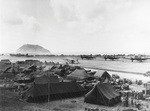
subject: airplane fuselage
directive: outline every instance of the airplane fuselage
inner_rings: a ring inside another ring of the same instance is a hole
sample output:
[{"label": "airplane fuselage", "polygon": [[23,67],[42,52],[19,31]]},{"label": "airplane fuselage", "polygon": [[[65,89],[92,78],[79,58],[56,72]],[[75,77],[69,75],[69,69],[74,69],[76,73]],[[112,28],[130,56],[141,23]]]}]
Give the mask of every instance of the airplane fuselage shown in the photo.
[{"label": "airplane fuselage", "polygon": [[112,61],[116,59],[116,60],[120,58],[119,57],[113,56],[104,56],[105,61],[108,59],[112,60]]},{"label": "airplane fuselage", "polygon": [[131,57],[132,63],[135,59],[136,60],[140,62],[144,61],[142,60],[147,60],[149,58],[145,58],[134,56],[136,57]]}]

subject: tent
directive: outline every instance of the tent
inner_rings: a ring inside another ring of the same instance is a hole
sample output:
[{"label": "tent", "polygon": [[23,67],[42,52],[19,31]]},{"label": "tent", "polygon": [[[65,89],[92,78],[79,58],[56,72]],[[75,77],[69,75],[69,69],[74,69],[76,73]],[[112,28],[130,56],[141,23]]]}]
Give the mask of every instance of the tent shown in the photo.
[{"label": "tent", "polygon": [[29,64],[32,65],[30,64],[39,65],[42,63],[38,60],[34,60],[30,59],[29,60],[25,60],[25,64]]},{"label": "tent", "polygon": [[89,74],[83,69],[76,69],[76,70],[72,72],[72,73],[67,76],[68,79],[73,80],[81,80],[85,79],[89,77]]},{"label": "tent", "polygon": [[150,82],[148,82],[144,84],[144,87],[147,89],[145,90],[150,90]]},{"label": "tent", "polygon": [[13,80],[18,83],[32,83],[34,80],[34,78],[23,76],[25,77],[19,77],[21,78],[17,77]]},{"label": "tent", "polygon": [[120,94],[114,90],[112,86],[108,83],[102,83],[104,84],[97,83],[99,84],[96,84],[94,88],[89,92],[85,95],[85,97],[84,101],[88,103],[95,104],[110,106],[114,105],[120,102]]},{"label": "tent", "polygon": [[79,83],[73,82],[63,82],[49,83],[49,84],[45,82],[46,83],[42,82],[41,84],[41,82],[37,84],[37,82],[34,82],[33,84],[28,90],[23,93],[22,98],[23,99],[29,102],[45,102],[49,100],[53,100],[67,98],[76,97],[83,96],[81,95],[85,94],[85,89],[78,84]]},{"label": "tent", "polygon": [[56,68],[52,71],[54,71],[54,74],[56,74],[62,77],[66,76],[65,75],[65,70],[64,69],[60,69]]},{"label": "tent", "polygon": [[0,79],[7,78],[8,78],[10,79],[15,78],[15,74],[11,73],[1,73],[0,75]]},{"label": "tent", "polygon": [[11,64],[8,64],[0,63],[0,72],[2,72],[11,67]]},{"label": "tent", "polygon": [[53,73],[55,72],[47,71],[43,71],[41,72],[40,72],[37,74],[41,76],[42,75],[50,76],[55,75],[57,75]]},{"label": "tent", "polygon": [[26,68],[22,71],[23,73],[30,74],[31,72],[35,72],[37,69],[38,68],[34,65],[32,65]]},{"label": "tent", "polygon": [[32,65],[26,68],[29,69],[33,71],[36,71],[37,67],[34,65]]},{"label": "tent", "polygon": [[34,80],[35,85],[36,84],[40,84],[53,83],[58,83],[59,81],[59,80],[58,76],[49,76],[49,77],[45,75],[44,75],[40,77],[36,77]]},{"label": "tent", "polygon": [[53,67],[53,65],[48,65],[44,67],[43,71],[48,71],[52,69]]},{"label": "tent", "polygon": [[110,80],[111,78],[110,74],[106,71],[100,70],[96,72],[94,76],[94,77],[98,78],[102,78],[103,77],[106,81],[106,79]]},{"label": "tent", "polygon": [[8,59],[2,59],[0,62],[0,63],[9,64],[11,65],[11,61]]},{"label": "tent", "polygon": [[0,75],[0,78],[14,78],[16,76],[17,70],[13,67],[9,66],[11,67],[7,67]]},{"label": "tent", "polygon": [[15,74],[17,71],[14,67],[9,67],[3,72],[6,73],[11,73]]},{"label": "tent", "polygon": [[122,111],[138,111],[135,109],[125,109]]}]

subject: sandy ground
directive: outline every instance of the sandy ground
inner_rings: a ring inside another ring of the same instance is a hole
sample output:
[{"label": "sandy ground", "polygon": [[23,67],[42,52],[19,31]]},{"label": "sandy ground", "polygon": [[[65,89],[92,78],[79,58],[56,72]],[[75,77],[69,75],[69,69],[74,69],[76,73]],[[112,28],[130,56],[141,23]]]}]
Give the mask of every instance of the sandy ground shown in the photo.
[{"label": "sandy ground", "polygon": [[[85,108],[94,109],[99,109],[99,111],[122,111],[124,109],[128,109],[130,108],[122,107],[121,104],[115,105],[117,106],[110,107],[98,105],[88,104],[89,103],[84,103],[84,97],[75,98],[67,99],[58,100],[54,101],[50,101],[49,103],[45,103],[39,104],[30,103],[19,101],[15,98],[15,94],[5,91],[0,91],[0,111],[85,111]],[[150,106],[150,103],[146,102],[143,104],[149,104]]]},{"label": "sandy ground", "polygon": [[108,111],[117,111],[118,109],[122,110],[120,109],[126,109],[124,108],[123,108],[119,105],[112,107],[102,106],[98,105],[94,105],[86,103],[84,103],[84,97],[75,98],[59,100],[55,101],[51,101],[48,103],[37,104],[31,103],[22,102],[17,100],[14,96],[14,94],[6,91],[4,92],[0,92],[0,111],[83,111],[86,109],[84,108],[89,108],[93,109],[98,108],[99,110],[104,109]]}]

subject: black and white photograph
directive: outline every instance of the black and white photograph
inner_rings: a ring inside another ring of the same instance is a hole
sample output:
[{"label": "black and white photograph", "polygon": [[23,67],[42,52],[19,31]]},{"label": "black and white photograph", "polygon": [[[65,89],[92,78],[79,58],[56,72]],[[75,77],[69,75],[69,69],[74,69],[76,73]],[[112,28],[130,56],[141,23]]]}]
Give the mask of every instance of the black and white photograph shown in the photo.
[{"label": "black and white photograph", "polygon": [[150,0],[0,0],[0,111],[150,111]]}]

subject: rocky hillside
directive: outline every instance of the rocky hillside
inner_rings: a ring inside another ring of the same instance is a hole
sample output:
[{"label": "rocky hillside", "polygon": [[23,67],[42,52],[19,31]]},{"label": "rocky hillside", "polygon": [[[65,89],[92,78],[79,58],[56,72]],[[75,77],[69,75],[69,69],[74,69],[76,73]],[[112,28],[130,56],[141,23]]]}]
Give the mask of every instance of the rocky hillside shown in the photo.
[{"label": "rocky hillside", "polygon": [[39,45],[26,44],[22,46],[16,51],[18,53],[25,54],[29,53],[27,54],[38,55],[48,55],[52,53],[48,50]]}]

